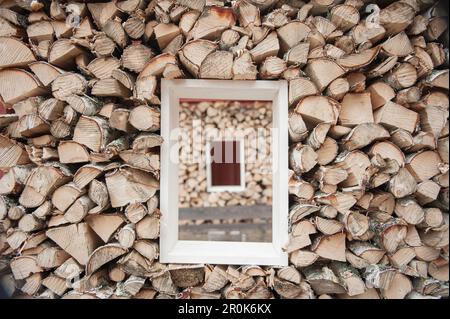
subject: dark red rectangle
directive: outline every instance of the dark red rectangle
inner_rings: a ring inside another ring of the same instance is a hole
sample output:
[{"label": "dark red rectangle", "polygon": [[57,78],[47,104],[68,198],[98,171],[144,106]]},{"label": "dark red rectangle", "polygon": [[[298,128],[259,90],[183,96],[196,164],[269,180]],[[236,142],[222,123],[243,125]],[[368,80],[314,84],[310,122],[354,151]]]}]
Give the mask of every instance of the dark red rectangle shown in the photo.
[{"label": "dark red rectangle", "polygon": [[[211,186],[241,186],[241,178],[240,174],[241,170],[240,155],[240,141],[215,141],[211,143]],[[221,153],[221,158],[216,158],[219,156],[214,156],[215,151]]]}]

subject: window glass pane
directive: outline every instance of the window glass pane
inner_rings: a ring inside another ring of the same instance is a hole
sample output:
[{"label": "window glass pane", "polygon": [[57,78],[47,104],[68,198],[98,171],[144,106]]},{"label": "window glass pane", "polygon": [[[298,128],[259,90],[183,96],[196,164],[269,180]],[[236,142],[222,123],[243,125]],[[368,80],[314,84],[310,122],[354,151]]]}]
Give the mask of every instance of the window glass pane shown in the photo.
[{"label": "window glass pane", "polygon": [[241,181],[240,177],[241,171],[241,164],[239,160],[240,152],[240,141],[213,141],[211,144],[211,159],[212,157],[211,166],[211,186],[217,186],[232,185],[237,186],[241,185]]}]

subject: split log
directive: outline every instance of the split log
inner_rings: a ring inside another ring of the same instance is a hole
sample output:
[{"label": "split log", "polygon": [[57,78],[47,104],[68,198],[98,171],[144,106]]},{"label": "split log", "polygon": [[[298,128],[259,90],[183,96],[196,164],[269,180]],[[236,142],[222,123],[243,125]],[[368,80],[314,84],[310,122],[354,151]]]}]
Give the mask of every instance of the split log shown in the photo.
[{"label": "split log", "polygon": [[319,91],[321,92],[334,80],[340,77],[345,74],[345,70],[341,66],[335,62],[329,59],[314,59],[309,61],[305,69],[305,72],[311,79],[315,84]]},{"label": "split log", "polygon": [[368,65],[376,58],[379,52],[380,48],[375,46],[374,48],[365,50],[363,52],[355,54],[346,55],[338,59],[337,62],[341,67],[348,71],[352,71],[356,69],[359,69]]},{"label": "split log", "polygon": [[199,284],[203,281],[204,275],[204,269],[203,265],[169,265],[168,270],[170,274],[172,280],[175,285],[179,287],[184,288],[195,286]]},{"label": "split log", "polygon": [[173,54],[167,53],[163,53],[150,59],[138,76],[138,81],[140,78],[144,78],[152,76],[158,76],[162,75],[167,64],[177,64],[177,62],[176,58]]},{"label": "split log", "polygon": [[344,33],[350,29],[359,22],[360,16],[358,10],[354,7],[350,5],[344,5],[338,5],[333,7],[330,12],[331,16],[331,21],[335,26],[336,28],[342,30]]},{"label": "split log", "polygon": [[199,78],[208,79],[232,79],[233,57],[233,53],[226,51],[216,51],[209,54],[203,61],[199,69]]},{"label": "split log", "polygon": [[89,275],[93,274],[97,270],[108,262],[121,256],[127,252],[127,250],[118,245],[114,244],[107,244],[109,245],[102,246],[93,251],[86,263],[86,274]]},{"label": "split log", "polygon": [[40,95],[44,95],[47,91],[45,89],[35,76],[28,72],[21,69],[5,69],[0,71],[0,83],[2,83],[0,86],[0,95],[5,103],[13,104],[22,100],[26,98]]},{"label": "split log", "polygon": [[133,245],[133,249],[134,249],[151,262],[158,258],[159,253],[158,246],[157,244],[151,241],[142,239],[140,240],[136,240]]},{"label": "split log", "polygon": [[397,216],[398,216],[405,220],[407,223],[415,225],[421,223],[424,217],[424,213],[423,209],[419,206],[417,202],[410,198],[403,198],[396,201],[396,205],[394,210]]},{"label": "split log", "polygon": [[303,98],[311,95],[315,95],[318,93],[317,89],[314,84],[310,81],[304,78],[297,78],[299,79],[294,79],[290,81],[289,82],[289,103],[291,106],[295,105]]},{"label": "split log", "polygon": [[257,76],[257,71],[256,67],[253,63],[252,57],[251,56],[249,52],[244,52],[242,55],[234,60],[233,65],[232,71],[233,75],[233,80],[255,80]]},{"label": "split log", "polygon": [[159,183],[150,174],[131,168],[121,168],[105,175],[105,178],[112,207],[120,207],[133,202],[144,202],[151,198],[159,188]]},{"label": "split log", "polygon": [[195,40],[197,39],[216,40],[220,38],[220,34],[225,30],[235,25],[236,23],[236,18],[233,12],[230,8],[222,8],[213,6],[211,7],[207,7],[202,13],[195,24],[192,29],[189,33],[189,37]]},{"label": "split log", "polygon": [[291,48],[285,55],[285,59],[289,65],[302,66],[306,64],[307,62],[309,50],[310,45],[308,41],[304,43],[300,43]]},{"label": "split log", "polygon": [[393,88],[398,90],[410,87],[414,85],[418,77],[416,68],[411,64],[407,63],[400,64],[389,72],[384,75],[384,79],[386,83],[387,83]]},{"label": "split log", "polygon": [[414,8],[409,5],[409,4],[401,2],[393,3],[380,11],[379,22],[386,30],[386,35],[390,35],[397,34],[404,30],[411,24],[415,14]]},{"label": "split log", "polygon": [[27,214],[20,218],[18,225],[19,229],[20,229],[25,232],[32,232],[40,230],[44,228],[44,223],[39,219],[32,214]]},{"label": "split log", "polygon": [[110,128],[107,121],[102,118],[98,117],[81,116],[75,127],[73,138],[73,141],[77,142],[83,145],[96,152],[102,151],[111,140]]},{"label": "split log", "polygon": [[28,178],[24,189],[20,196],[19,201],[23,206],[32,208],[41,205],[52,192],[57,188],[68,181],[70,174],[65,167],[46,165],[44,166],[40,166],[34,169],[30,174]]},{"label": "split log", "polygon": [[342,294],[346,292],[346,291],[339,279],[333,272],[332,270],[327,267],[321,267],[314,266],[304,269],[305,279],[309,283],[316,294]]},{"label": "split log", "polygon": [[17,194],[22,191],[26,181],[33,167],[30,165],[18,165],[7,169],[3,169],[4,173],[0,180],[0,195]]},{"label": "split log", "polygon": [[155,76],[147,76],[143,77],[139,76],[135,83],[135,86],[133,90],[133,98],[137,101],[141,103],[147,102],[151,104],[160,104],[159,98],[155,94],[156,87],[157,83]]},{"label": "split log", "polygon": [[180,35],[181,31],[179,27],[173,24],[166,24],[160,23],[153,28],[154,34],[159,47],[162,50],[166,48],[173,39]]},{"label": "split log", "polygon": [[119,14],[119,10],[117,6],[116,5],[116,1],[112,1],[114,2],[106,3],[87,3],[87,7],[93,18],[96,25],[100,28],[104,26],[107,21],[113,18],[117,15]]},{"label": "split log", "polygon": [[331,262],[331,268],[343,284],[349,296],[354,296],[363,294],[367,289],[364,282],[359,275],[357,270],[341,262]]},{"label": "split log", "polygon": [[121,59],[121,65],[125,68],[136,73],[140,73],[144,68],[144,67],[150,60],[154,55],[152,50],[146,46],[138,43],[134,43],[124,48]]},{"label": "split log", "polygon": [[55,247],[49,247],[51,248],[46,248],[40,252],[37,256],[37,262],[40,267],[45,268],[54,268],[59,266],[63,264],[70,256],[63,250],[59,248]]},{"label": "split log", "polygon": [[29,157],[24,148],[21,144],[9,139],[6,136],[0,135],[0,167],[4,168],[7,167],[13,167],[16,165],[23,165],[31,162]]},{"label": "split log", "polygon": [[406,295],[410,293],[413,289],[412,283],[408,277],[400,273],[396,273],[387,289],[382,289],[382,294],[385,299],[404,299]]},{"label": "split log", "polygon": [[313,244],[311,248],[314,252],[320,256],[320,257],[332,260],[336,260],[346,262],[345,251],[345,234],[341,233],[338,233],[333,235],[325,236],[318,237]]},{"label": "split log", "polygon": [[366,124],[361,124],[357,126],[346,136],[344,140],[345,142],[344,146],[347,150],[351,151],[353,150],[362,148],[370,144],[375,141],[385,139],[389,137],[389,132],[379,125],[375,124],[368,123]]},{"label": "split log", "polygon": [[374,119],[373,119],[371,99],[370,93],[347,93],[344,97],[341,103],[341,108],[339,114],[339,119],[338,121],[341,125],[346,126],[353,127],[359,124],[368,123],[373,123]]},{"label": "split log", "polygon": [[136,234],[139,239],[154,239],[158,237],[159,235],[159,218],[152,216],[146,216],[140,221],[136,224]]},{"label": "split log", "polygon": [[84,51],[78,46],[68,39],[59,39],[52,44],[49,49],[48,54],[48,62],[58,67],[65,69],[71,69],[75,64],[75,58],[80,55],[84,54]]},{"label": "split log", "polygon": [[59,246],[74,258],[82,265],[86,265],[89,257],[94,250],[98,247],[100,240],[86,223],[79,223],[47,230],[46,235]]},{"label": "split log", "polygon": [[200,67],[205,58],[217,48],[217,45],[213,42],[208,41],[204,40],[195,40],[187,43],[183,46],[179,52],[179,57],[180,61],[187,70],[195,77],[197,77],[199,72]]},{"label": "split log", "polygon": [[99,33],[94,36],[92,46],[92,50],[96,55],[100,57],[104,56],[108,56],[112,54],[116,50],[116,46],[114,41],[104,33]]},{"label": "split log", "polygon": [[20,256],[15,258],[10,262],[10,267],[14,277],[17,280],[24,279],[35,273],[39,273],[44,270],[38,266],[36,258],[32,256]]},{"label": "split log", "polygon": [[75,201],[67,210],[64,215],[64,219],[71,223],[78,223],[82,221],[84,217],[88,214],[89,210],[95,206],[94,202],[86,195],[84,195],[75,200]]},{"label": "split log", "polygon": [[26,66],[31,63],[37,61],[33,53],[24,43],[17,39],[9,37],[2,37],[0,40],[0,68],[21,67]]},{"label": "split log", "polygon": [[134,228],[134,224],[128,224],[122,228],[118,233],[118,241],[121,246],[125,248],[131,248],[133,245],[135,241],[136,236]]},{"label": "split log", "polygon": [[145,31],[145,20],[137,16],[133,17],[131,17],[128,19],[123,23],[123,27],[128,36],[133,39],[138,39],[142,37]]},{"label": "split log", "polygon": [[90,215],[85,218],[86,221],[90,227],[106,244],[109,240],[117,230],[124,222],[124,218],[117,214],[100,214],[96,215]]},{"label": "split log", "polygon": [[301,22],[297,21],[293,21],[276,30],[280,43],[280,47],[283,53],[285,53],[299,43],[305,40],[311,30],[307,25]]},{"label": "split log", "polygon": [[378,109],[374,113],[374,117],[375,123],[379,123],[389,129],[401,128],[411,133],[415,131],[419,121],[419,114],[413,111],[409,110],[402,106],[398,104],[388,101],[384,106]]},{"label": "split log", "polygon": [[32,296],[38,292],[41,287],[42,277],[41,273],[36,273],[30,276],[31,277],[26,278],[25,283],[21,288],[21,291],[26,294],[30,296]]},{"label": "split log", "polygon": [[400,168],[399,172],[390,179],[389,184],[389,189],[392,194],[397,198],[401,198],[413,194],[416,190],[417,184],[415,179],[409,172],[406,168]]},{"label": "split log", "polygon": [[312,169],[316,164],[317,155],[311,147],[307,145],[303,145],[299,143],[299,144],[295,145],[290,152],[289,159],[290,165],[293,170],[299,175]]},{"label": "split log", "polygon": [[159,130],[160,120],[160,113],[158,109],[144,105],[142,105],[132,109],[129,116],[128,120],[131,125],[135,128],[141,131],[148,131],[150,132]]},{"label": "split log", "polygon": [[131,94],[130,90],[123,85],[117,80],[113,78],[109,78],[105,79],[99,80],[94,83],[90,94],[100,97],[105,96],[126,97],[124,98],[129,97]]},{"label": "split log", "polygon": [[307,96],[299,101],[295,109],[295,112],[299,113],[302,117],[308,128],[311,128],[318,124],[323,122],[327,123],[336,124],[338,119],[339,110],[340,106],[338,102],[330,98],[322,96]]},{"label": "split log", "polygon": [[411,155],[407,158],[407,162],[406,167],[409,171],[416,179],[419,183],[420,182],[427,180],[440,173],[438,167],[441,160],[439,154],[433,151],[424,151],[426,152],[416,153]]},{"label": "split log", "polygon": [[390,86],[383,82],[376,82],[374,83],[368,87],[368,91],[370,92],[370,96],[372,105],[372,107],[374,110],[385,105],[386,103],[390,101],[396,96],[394,91]]},{"label": "split log", "polygon": [[59,160],[63,163],[78,163],[89,162],[89,154],[82,144],[72,141],[62,141],[58,147],[58,152]]},{"label": "split log", "polygon": [[330,83],[326,91],[326,95],[338,101],[341,101],[342,99],[350,89],[350,85],[347,79],[343,78],[337,78]]},{"label": "split log", "polygon": [[407,229],[405,221],[398,219],[393,219],[383,224],[377,221],[371,220],[371,227],[376,235],[375,239],[386,251],[391,253],[395,251],[400,243],[405,237],[407,233]]}]

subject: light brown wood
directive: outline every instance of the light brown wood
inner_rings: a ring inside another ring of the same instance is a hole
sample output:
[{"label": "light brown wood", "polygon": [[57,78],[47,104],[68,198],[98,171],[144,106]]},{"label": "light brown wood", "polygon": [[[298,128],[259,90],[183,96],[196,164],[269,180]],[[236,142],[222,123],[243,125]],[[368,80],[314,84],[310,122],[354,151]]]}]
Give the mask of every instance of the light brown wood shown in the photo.
[{"label": "light brown wood", "polygon": [[102,246],[93,251],[86,263],[86,272],[88,275],[92,274],[102,266],[108,262],[126,253],[126,249],[121,247],[116,244],[107,244],[109,245]]},{"label": "light brown wood", "polygon": [[47,230],[46,235],[73,257],[82,265],[85,265],[88,261],[89,256],[99,244],[99,239],[92,230],[86,223],[79,223]]},{"label": "light brown wood", "polygon": [[206,56],[206,57],[200,65],[198,77],[206,79],[231,79],[233,76],[232,72],[233,64],[233,53],[226,51],[215,51]]},{"label": "light brown wood", "polygon": [[325,122],[333,124],[337,124],[338,114],[338,109],[339,105],[337,101],[323,96],[309,96],[300,100],[295,109],[296,112],[300,114],[308,127],[311,128],[320,123]]},{"label": "light brown wood", "polygon": [[416,69],[412,64],[408,63],[400,63],[397,67],[393,68],[390,72],[386,73],[384,77],[385,82],[386,82],[394,88],[398,90],[410,87],[416,83],[418,77]]},{"label": "light brown wood", "polygon": [[75,61],[74,59],[85,52],[78,46],[74,44],[68,39],[59,39],[52,44],[49,49],[48,56],[48,62],[58,67],[65,68],[70,68],[74,65]]},{"label": "light brown wood", "polygon": [[[61,166],[41,166],[34,169],[31,173],[27,180],[26,185],[19,199],[19,201],[23,206],[28,207],[37,207],[43,203],[48,195],[53,192],[56,188],[60,186],[69,180],[69,172],[67,172],[67,169]],[[41,185],[42,178],[46,178],[46,184],[38,188],[36,185]]]},{"label": "light brown wood", "polygon": [[0,37],[0,68],[14,67],[18,67],[25,66],[32,62],[37,61],[33,53],[24,43],[17,39],[9,37]]},{"label": "light brown wood", "polygon": [[108,122],[102,118],[96,117],[81,116],[75,127],[73,135],[73,140],[87,147],[93,151],[97,152],[101,151],[105,148],[107,143],[111,140],[110,134],[110,130],[108,126]]},{"label": "light brown wood", "polygon": [[14,258],[11,262],[11,270],[15,279],[17,280],[24,279],[35,273],[39,273],[43,271],[43,269],[42,268],[38,266],[36,258],[32,256],[21,256]]},{"label": "light brown wood", "polygon": [[276,32],[271,32],[260,42],[256,46],[249,51],[255,63],[260,63],[266,58],[270,56],[276,56],[280,50],[280,46],[278,37]]},{"label": "light brown wood", "polygon": [[370,144],[375,141],[385,139],[389,137],[389,132],[380,125],[372,123],[365,123],[357,125],[345,138],[344,141],[344,148],[350,151],[362,148]]},{"label": "light brown wood", "polygon": [[306,74],[308,75],[315,84],[319,91],[322,92],[332,81],[346,73],[345,70],[337,63],[330,59],[314,59],[309,61],[305,69]]},{"label": "light brown wood", "polygon": [[23,145],[7,138],[6,136],[0,135],[0,159],[1,159],[0,163],[0,167],[12,167],[16,165],[21,165],[25,164],[30,163],[29,157],[24,148]]},{"label": "light brown wood", "polygon": [[359,124],[366,123],[373,123],[374,119],[373,118],[372,109],[371,98],[369,93],[347,93],[344,97],[341,103],[341,108],[339,114],[339,123],[344,126],[354,127]]},{"label": "light brown wood", "polygon": [[311,285],[315,292],[319,294],[342,294],[346,292],[345,288],[342,285],[339,281],[339,279],[330,268],[326,267],[326,266],[321,268],[316,266],[311,266],[313,267],[306,268],[304,272],[306,279]]},{"label": "light brown wood", "polygon": [[59,160],[63,163],[76,163],[89,162],[89,154],[85,148],[80,144],[76,142],[72,141],[64,141],[59,144],[58,148],[58,152]]},{"label": "light brown wood", "polygon": [[159,130],[160,114],[159,109],[155,108],[149,107],[145,105],[141,105],[132,109],[129,116],[128,120],[131,125],[135,128],[141,131],[148,131],[150,132]]},{"label": "light brown wood", "polygon": [[35,76],[28,72],[24,70],[20,69],[2,69],[0,72],[0,83],[2,83],[0,86],[0,95],[5,103],[13,104],[22,100],[26,98],[41,95],[47,91],[45,89]]},{"label": "light brown wood", "polygon": [[378,109],[374,112],[374,117],[375,123],[381,124],[389,129],[398,128],[404,129],[411,133],[415,131],[417,125],[419,120],[419,116],[416,112],[409,110],[402,106],[393,102],[389,101],[382,107]]},{"label": "light brown wood", "polygon": [[111,207],[117,207],[124,206],[129,203],[134,202],[144,202],[151,198],[159,187],[159,183],[150,174],[131,168],[121,168],[106,175],[106,183],[111,201]]},{"label": "light brown wood", "polygon": [[126,47],[123,51],[121,58],[121,63],[123,67],[131,71],[138,73],[142,71],[144,67],[147,63],[154,55],[152,50],[146,46],[138,43],[133,43]]},{"label": "light brown wood", "polygon": [[244,52],[241,56],[236,58],[233,63],[232,71],[233,75],[233,80],[255,80],[257,77],[257,71],[256,67],[253,63],[251,55],[249,52]]},{"label": "light brown wood", "polygon": [[327,236],[318,237],[318,239],[314,242],[312,246],[312,250],[321,257],[328,259],[342,261],[346,261],[345,252],[345,234],[338,233],[333,235]]},{"label": "light brown wood", "polygon": [[210,7],[205,9],[200,16],[190,32],[189,33],[189,37],[193,38],[194,40],[198,39],[215,40],[219,38],[222,31],[236,24],[236,19],[232,9],[226,8],[214,7]]},{"label": "light brown wood", "polygon": [[379,81],[372,84],[368,87],[368,91],[370,92],[370,96],[372,105],[372,107],[374,110],[379,108],[386,104],[389,100],[390,101],[396,96],[394,91],[390,86],[383,82]]},{"label": "light brown wood", "polygon": [[400,2],[395,2],[380,11],[380,24],[386,29],[387,35],[397,34],[407,28],[411,24],[415,14],[414,9],[409,4]]},{"label": "light brown wood", "polygon": [[156,217],[146,216],[140,221],[136,224],[136,233],[138,238],[141,239],[154,239],[158,237],[159,233],[159,219]]},{"label": "light brown wood", "polygon": [[440,156],[436,152],[432,151],[426,151],[421,153],[411,154],[408,159],[406,167],[415,178],[420,182],[429,179],[440,173],[439,172],[438,166],[441,161]]}]

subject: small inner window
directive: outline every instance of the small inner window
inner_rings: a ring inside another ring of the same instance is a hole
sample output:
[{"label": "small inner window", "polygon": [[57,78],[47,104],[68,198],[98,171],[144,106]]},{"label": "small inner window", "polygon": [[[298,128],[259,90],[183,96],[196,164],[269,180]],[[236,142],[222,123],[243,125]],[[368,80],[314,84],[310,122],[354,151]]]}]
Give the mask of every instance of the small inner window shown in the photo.
[{"label": "small inner window", "polygon": [[239,140],[217,140],[213,141],[210,141],[207,147],[208,152],[207,169],[207,177],[208,191],[243,191],[245,187],[244,153],[244,142]]}]

